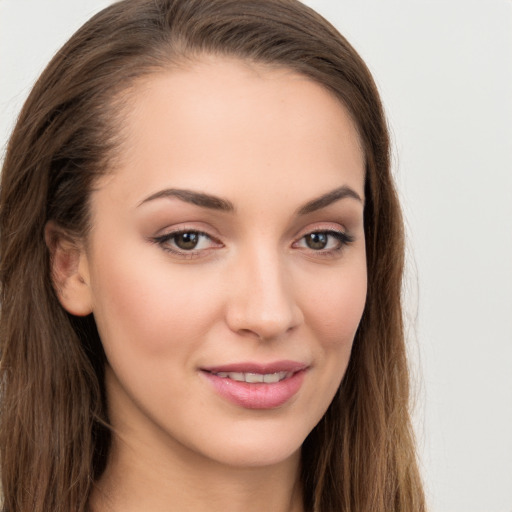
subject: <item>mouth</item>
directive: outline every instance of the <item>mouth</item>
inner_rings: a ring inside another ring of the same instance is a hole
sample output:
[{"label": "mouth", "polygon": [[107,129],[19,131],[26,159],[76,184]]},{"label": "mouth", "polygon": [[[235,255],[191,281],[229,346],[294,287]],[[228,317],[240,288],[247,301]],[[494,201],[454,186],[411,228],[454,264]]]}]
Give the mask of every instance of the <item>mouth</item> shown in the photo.
[{"label": "mouth", "polygon": [[287,403],[297,394],[302,385],[308,365],[291,361],[281,361],[267,365],[263,365],[251,363],[239,363],[218,367],[204,368],[200,371],[212,385],[218,395],[237,406],[249,409],[274,409]]},{"label": "mouth", "polygon": [[217,372],[212,374],[222,378],[227,378],[238,382],[255,383],[266,383],[271,384],[276,383],[291,377],[294,372],[284,371],[280,371],[282,372],[268,373],[265,374],[248,372],[247,373],[239,372]]}]

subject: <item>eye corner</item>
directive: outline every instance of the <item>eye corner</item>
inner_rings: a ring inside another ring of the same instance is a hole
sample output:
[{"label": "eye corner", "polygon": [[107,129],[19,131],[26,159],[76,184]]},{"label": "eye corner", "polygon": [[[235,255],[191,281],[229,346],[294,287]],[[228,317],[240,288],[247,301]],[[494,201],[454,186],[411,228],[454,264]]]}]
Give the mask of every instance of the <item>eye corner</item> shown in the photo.
[{"label": "eye corner", "polygon": [[182,228],[170,230],[160,235],[151,237],[150,241],[156,245],[163,251],[179,259],[187,260],[207,257],[211,252],[224,247],[224,244],[216,237],[204,231],[197,229],[184,227]]},{"label": "eye corner", "polygon": [[341,254],[345,248],[356,240],[354,236],[341,228],[327,227],[318,227],[302,233],[299,237],[295,239],[291,246],[292,248],[302,250],[313,256],[320,257],[335,257]]}]

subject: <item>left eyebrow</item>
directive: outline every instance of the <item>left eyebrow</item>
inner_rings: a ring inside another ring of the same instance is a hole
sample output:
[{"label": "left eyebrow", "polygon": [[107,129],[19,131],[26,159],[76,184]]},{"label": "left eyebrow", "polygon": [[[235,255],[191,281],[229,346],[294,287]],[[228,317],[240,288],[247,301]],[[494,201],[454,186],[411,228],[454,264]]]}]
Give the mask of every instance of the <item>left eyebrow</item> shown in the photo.
[{"label": "left eyebrow", "polygon": [[326,207],[337,201],[347,198],[351,198],[363,203],[361,196],[353,189],[347,186],[342,186],[324,194],[319,197],[308,202],[297,210],[297,215],[305,215]]}]

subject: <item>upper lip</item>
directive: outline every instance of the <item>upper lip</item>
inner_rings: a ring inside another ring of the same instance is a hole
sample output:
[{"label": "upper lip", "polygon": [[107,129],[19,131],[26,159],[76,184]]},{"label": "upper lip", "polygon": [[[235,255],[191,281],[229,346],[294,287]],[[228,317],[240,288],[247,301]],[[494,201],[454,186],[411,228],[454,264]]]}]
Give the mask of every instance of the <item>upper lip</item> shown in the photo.
[{"label": "upper lip", "polygon": [[212,373],[229,372],[264,374],[271,374],[281,372],[292,372],[294,373],[305,369],[309,366],[305,363],[288,360],[281,360],[268,363],[246,362],[241,362],[225,364],[217,366],[206,367],[202,367],[201,370]]}]

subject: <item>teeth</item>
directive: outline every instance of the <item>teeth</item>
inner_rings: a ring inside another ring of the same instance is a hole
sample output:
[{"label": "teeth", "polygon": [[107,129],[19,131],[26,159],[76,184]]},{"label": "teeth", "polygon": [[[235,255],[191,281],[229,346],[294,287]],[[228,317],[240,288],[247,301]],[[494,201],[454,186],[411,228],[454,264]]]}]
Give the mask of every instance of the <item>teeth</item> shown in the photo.
[{"label": "teeth", "polygon": [[289,377],[294,373],[288,372],[283,371],[269,374],[248,373],[232,372],[220,372],[216,373],[217,376],[223,378],[228,378],[236,381],[250,383],[276,383]]},{"label": "teeth", "polygon": [[292,373],[286,372],[280,372],[276,373],[270,374],[266,374],[263,376],[265,384],[266,383],[273,383],[278,382],[292,375]]},{"label": "teeth", "polygon": [[260,374],[252,373],[247,373],[243,376],[245,376],[245,382],[252,383],[260,383],[264,382],[264,375]]}]

